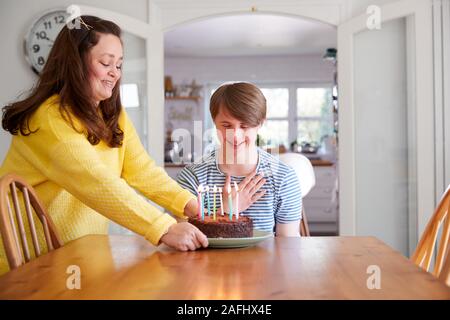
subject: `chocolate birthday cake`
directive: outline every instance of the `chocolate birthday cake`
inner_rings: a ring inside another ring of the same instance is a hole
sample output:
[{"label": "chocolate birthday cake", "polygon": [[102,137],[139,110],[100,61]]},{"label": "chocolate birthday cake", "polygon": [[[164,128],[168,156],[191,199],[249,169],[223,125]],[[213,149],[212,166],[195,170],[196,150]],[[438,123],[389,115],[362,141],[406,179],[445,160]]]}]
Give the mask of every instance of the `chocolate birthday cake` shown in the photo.
[{"label": "chocolate birthday cake", "polygon": [[217,215],[215,221],[212,215],[205,215],[204,220],[200,219],[197,217],[193,218],[189,218],[188,221],[199,229],[209,238],[236,238],[253,237],[253,222],[251,218],[244,216],[240,216],[238,221],[234,215],[232,220],[230,220],[228,215],[220,216],[222,215]]}]

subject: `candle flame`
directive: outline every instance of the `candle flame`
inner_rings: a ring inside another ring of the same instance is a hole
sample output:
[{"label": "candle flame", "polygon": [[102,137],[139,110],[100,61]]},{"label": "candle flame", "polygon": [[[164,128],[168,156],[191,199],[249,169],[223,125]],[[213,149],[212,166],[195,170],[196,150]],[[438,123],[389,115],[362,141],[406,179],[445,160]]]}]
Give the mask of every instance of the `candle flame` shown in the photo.
[{"label": "candle flame", "polygon": [[202,184],[200,184],[197,189],[198,192],[202,192],[203,191],[203,187]]},{"label": "candle flame", "polygon": [[231,186],[229,183],[227,186],[227,191],[229,195],[231,192]]},{"label": "candle flame", "polygon": [[235,180],[234,182],[234,187],[237,193],[238,190],[239,192],[238,186]]},{"label": "candle flame", "polygon": [[213,187],[213,192],[216,193],[218,189],[215,184]]}]

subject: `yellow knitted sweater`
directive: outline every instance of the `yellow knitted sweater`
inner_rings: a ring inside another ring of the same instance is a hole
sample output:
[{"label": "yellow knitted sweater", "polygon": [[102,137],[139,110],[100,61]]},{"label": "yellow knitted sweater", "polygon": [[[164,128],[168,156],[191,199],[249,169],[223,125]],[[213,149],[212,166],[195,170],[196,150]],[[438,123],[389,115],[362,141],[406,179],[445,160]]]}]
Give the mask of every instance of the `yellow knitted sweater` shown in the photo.
[{"label": "yellow knitted sweater", "polygon": [[[142,236],[157,246],[162,235],[176,220],[153,206],[136,191],[182,218],[186,203],[194,197],[189,191],[183,189],[160,168],[156,166],[143,147],[135,130],[125,111],[120,112],[119,125],[124,133],[123,145],[118,148],[112,148],[102,141],[95,146],[91,145],[84,134],[76,131],[61,115],[59,109],[59,95],[54,95],[42,104],[30,119],[30,128],[38,131],[27,136],[18,135],[13,137],[10,148],[3,164],[0,168],[0,176],[12,172],[22,176],[35,190],[47,209],[64,243],[89,234],[106,234],[108,230],[108,218]],[[0,240],[0,275],[9,269],[2,244]],[[46,245],[41,227],[38,231],[39,243]],[[74,119],[74,123],[77,129],[82,128],[80,123]]]}]

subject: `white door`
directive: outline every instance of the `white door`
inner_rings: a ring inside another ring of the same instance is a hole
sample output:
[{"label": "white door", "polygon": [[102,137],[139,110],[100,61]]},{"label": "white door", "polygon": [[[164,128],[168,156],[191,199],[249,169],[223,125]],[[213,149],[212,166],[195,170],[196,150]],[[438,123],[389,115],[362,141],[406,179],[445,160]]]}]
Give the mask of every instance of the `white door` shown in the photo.
[{"label": "white door", "polygon": [[370,6],[367,13],[352,19],[338,26],[339,123],[340,235],[375,236],[407,256],[415,249],[417,241],[434,209],[434,143],[433,102],[431,0],[404,0],[377,7]]}]

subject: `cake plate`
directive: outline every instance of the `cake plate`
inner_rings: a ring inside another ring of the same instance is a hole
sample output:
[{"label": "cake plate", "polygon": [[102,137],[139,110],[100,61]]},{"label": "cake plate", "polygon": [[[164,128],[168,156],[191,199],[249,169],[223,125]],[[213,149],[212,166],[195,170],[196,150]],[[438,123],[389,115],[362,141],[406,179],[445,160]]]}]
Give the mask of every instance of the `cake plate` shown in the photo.
[{"label": "cake plate", "polygon": [[209,248],[239,248],[251,246],[255,245],[260,242],[273,237],[273,232],[270,232],[258,230],[253,230],[253,237],[239,238],[208,238]]}]

